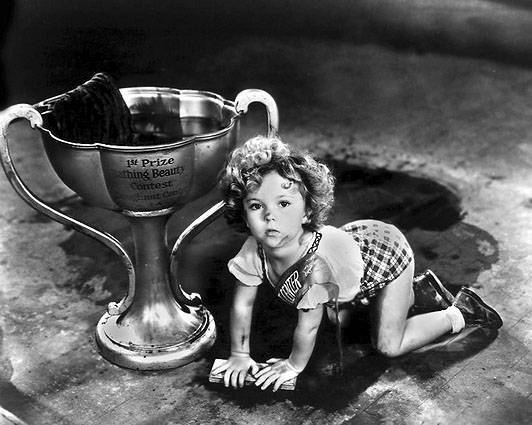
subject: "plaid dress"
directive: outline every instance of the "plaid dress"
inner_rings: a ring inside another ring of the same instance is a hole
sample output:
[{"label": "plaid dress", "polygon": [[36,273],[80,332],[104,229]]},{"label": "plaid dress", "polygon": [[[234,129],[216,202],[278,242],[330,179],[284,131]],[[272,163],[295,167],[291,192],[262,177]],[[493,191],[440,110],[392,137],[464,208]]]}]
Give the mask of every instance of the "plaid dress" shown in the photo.
[{"label": "plaid dress", "polygon": [[375,296],[379,290],[383,288],[397,278],[407,267],[413,259],[413,252],[405,237],[395,226],[376,220],[358,220],[344,225],[340,229],[350,234],[360,247],[364,268],[364,275],[361,282],[360,290],[354,301],[365,303],[371,298]]}]

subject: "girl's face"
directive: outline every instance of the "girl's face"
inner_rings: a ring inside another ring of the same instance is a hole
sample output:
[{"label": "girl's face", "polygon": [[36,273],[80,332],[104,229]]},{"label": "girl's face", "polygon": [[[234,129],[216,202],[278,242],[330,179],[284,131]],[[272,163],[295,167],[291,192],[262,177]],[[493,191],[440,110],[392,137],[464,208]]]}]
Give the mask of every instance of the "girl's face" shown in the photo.
[{"label": "girl's face", "polygon": [[302,225],[307,222],[305,203],[298,184],[282,177],[274,170],[264,175],[261,186],[255,191],[248,194],[244,199],[244,216],[252,235],[268,250],[283,248],[298,247],[299,241],[304,232]]}]

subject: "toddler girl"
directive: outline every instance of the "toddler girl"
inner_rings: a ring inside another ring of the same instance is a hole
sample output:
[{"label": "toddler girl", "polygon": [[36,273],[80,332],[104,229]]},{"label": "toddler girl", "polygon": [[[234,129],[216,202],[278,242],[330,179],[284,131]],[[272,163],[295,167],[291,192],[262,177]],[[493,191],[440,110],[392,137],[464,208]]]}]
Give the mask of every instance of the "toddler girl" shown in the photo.
[{"label": "toddler girl", "polygon": [[[455,299],[430,271],[415,278],[413,253],[403,234],[394,226],[377,220],[359,220],[337,228],[324,224],[333,203],[334,180],[328,168],[306,154],[289,147],[277,138],[255,137],[231,153],[221,184],[227,206],[226,215],[230,223],[240,223],[248,230],[249,236],[236,256],[229,261],[228,268],[237,279],[230,316],[231,355],[214,373],[224,372],[224,384],[235,388],[242,387],[248,372],[256,378],[255,384],[263,390],[271,386],[275,392],[283,383],[304,371],[314,349],[318,330],[325,308],[338,327],[345,321],[350,307],[362,302],[371,304],[372,343],[379,352],[392,358],[422,347],[448,332],[457,333],[469,324],[497,329],[503,324],[499,315],[468,288],[462,288]],[[250,335],[252,312],[258,285],[267,283],[281,300],[298,309],[298,320],[293,336],[292,351],[287,359],[269,359],[267,367],[261,369],[250,355]],[[409,309],[414,305],[427,313],[408,317]]]}]

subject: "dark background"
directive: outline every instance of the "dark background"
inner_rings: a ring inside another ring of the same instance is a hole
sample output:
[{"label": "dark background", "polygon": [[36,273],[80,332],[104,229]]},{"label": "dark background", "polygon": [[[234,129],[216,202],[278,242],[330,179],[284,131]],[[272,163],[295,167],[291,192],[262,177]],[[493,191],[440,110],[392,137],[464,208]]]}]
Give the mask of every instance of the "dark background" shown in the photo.
[{"label": "dark background", "polygon": [[[214,90],[228,96],[252,82],[273,86],[276,78],[294,79],[293,83],[297,85],[298,79],[286,68],[260,76],[250,75],[240,68],[232,81],[216,81],[208,64],[210,56],[230,47],[233,42],[256,37],[334,39],[359,44],[376,43],[419,53],[438,52],[456,55],[488,58],[526,66],[532,64],[532,26],[527,12],[531,9],[530,2],[519,0],[454,1],[370,1],[366,0],[314,1],[234,1],[199,0],[192,2],[165,0],[150,2],[138,0],[90,0],[80,1],[58,0],[3,0],[0,13],[1,41],[4,45],[3,56],[4,66],[1,75],[0,107],[23,101],[32,102],[67,89],[99,71],[109,72],[124,85],[159,84],[182,88],[189,87]],[[265,45],[264,51],[272,66],[280,56]],[[204,58],[200,69],[196,64]]]}]

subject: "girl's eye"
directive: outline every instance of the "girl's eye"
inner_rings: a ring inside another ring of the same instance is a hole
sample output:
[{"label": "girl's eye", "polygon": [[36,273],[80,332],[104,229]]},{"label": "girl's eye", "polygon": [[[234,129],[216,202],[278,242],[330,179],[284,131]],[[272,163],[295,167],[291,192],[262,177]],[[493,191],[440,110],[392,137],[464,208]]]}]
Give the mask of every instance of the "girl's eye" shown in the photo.
[{"label": "girl's eye", "polygon": [[260,209],[261,205],[258,203],[253,203],[249,204],[248,208],[251,210],[256,210]]},{"label": "girl's eye", "polygon": [[284,200],[280,202],[280,204],[282,207],[286,207],[290,205],[290,202],[288,201],[284,201]]}]

